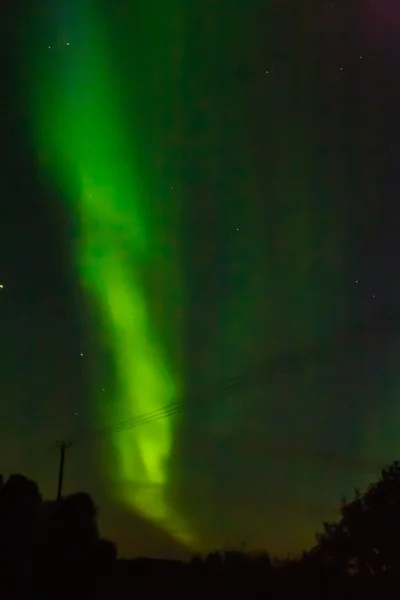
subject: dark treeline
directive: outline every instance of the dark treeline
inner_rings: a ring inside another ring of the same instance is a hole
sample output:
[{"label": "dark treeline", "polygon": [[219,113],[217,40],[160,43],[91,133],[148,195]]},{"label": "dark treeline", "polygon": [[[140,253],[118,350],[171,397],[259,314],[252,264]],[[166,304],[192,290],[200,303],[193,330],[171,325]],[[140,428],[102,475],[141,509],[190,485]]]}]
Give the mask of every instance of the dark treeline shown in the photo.
[{"label": "dark treeline", "polygon": [[0,477],[0,568],[1,598],[119,598],[208,597],[287,598],[300,595],[311,599],[389,597],[400,583],[400,462],[395,462],[382,472],[379,480],[362,493],[356,489],[352,501],[342,500],[339,521],[323,524],[322,532],[316,534],[316,546],[296,558],[274,559],[267,552],[255,554],[234,550],[195,556],[189,562],[143,559],[118,559],[116,545],[100,536],[96,508],[92,498],[87,493],[75,493],[58,501],[44,501],[36,483],[19,474],[13,474],[5,483]]},{"label": "dark treeline", "polygon": [[13,474],[6,482],[0,481],[0,541],[1,597],[40,597],[45,598],[56,597],[101,597],[97,592],[104,589],[105,582],[110,575],[117,557],[115,545],[99,536],[96,507],[91,497],[85,493],[78,493],[67,496],[60,501],[43,501],[37,484],[20,474]]}]

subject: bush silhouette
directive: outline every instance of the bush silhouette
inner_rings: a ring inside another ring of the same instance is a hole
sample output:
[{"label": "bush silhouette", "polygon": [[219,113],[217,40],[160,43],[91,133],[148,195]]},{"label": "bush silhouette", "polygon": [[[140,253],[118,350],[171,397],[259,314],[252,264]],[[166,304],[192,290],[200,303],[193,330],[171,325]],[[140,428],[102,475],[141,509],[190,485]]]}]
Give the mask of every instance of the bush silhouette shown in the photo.
[{"label": "bush silhouette", "polygon": [[314,550],[314,555],[337,565],[345,571],[352,565],[360,574],[369,575],[375,575],[399,571],[400,567],[400,463],[396,461],[386,469],[382,470],[379,481],[369,486],[364,494],[356,490],[354,499],[350,502],[343,500],[341,508],[341,520],[336,523],[324,522],[324,531],[316,536],[318,544]]},{"label": "bush silhouette", "polygon": [[0,565],[3,591],[7,590],[8,594],[16,585],[16,581],[21,579],[21,574],[27,570],[32,552],[36,531],[37,519],[41,504],[41,498],[38,487],[34,482],[19,474],[13,474],[5,483],[1,476],[0,499]]}]

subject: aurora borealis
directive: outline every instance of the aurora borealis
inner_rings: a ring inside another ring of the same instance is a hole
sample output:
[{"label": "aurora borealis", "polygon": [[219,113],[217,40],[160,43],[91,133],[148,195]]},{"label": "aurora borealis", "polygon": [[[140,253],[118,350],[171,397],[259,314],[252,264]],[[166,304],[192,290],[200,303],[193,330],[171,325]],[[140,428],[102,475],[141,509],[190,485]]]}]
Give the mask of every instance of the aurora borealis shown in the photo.
[{"label": "aurora borealis", "polygon": [[[0,431],[1,471],[23,470],[36,479],[46,496],[54,494],[57,457],[52,441],[64,437],[75,441],[67,455],[66,490],[84,489],[93,494],[100,508],[101,525],[125,554],[180,555],[182,547],[206,549],[240,544],[284,553],[310,545],[321,521],[332,517],[341,497],[371,480],[382,462],[397,458],[397,335],[387,328],[364,335],[348,335],[359,322],[366,328],[400,297],[396,277],[398,128],[393,119],[399,97],[392,58],[379,51],[390,2],[381,10],[381,24],[366,10],[348,10],[338,2],[299,11],[289,0],[277,6],[235,0],[227,10],[218,2],[121,2],[117,9],[105,0],[43,0],[30,10],[19,4],[8,30],[17,31],[18,51],[13,58],[14,76],[3,139],[9,139],[4,217],[0,231],[0,302],[3,399]],[[182,402],[185,409],[126,428],[118,425],[172,403]]]},{"label": "aurora borealis", "polygon": [[[118,106],[119,82],[112,64],[109,38],[104,30],[104,17],[94,1],[76,7],[75,19],[81,22],[81,30],[85,40],[83,49],[74,55],[74,36],[63,38],[54,46],[50,43],[47,49],[60,54],[65,62],[52,87],[48,82],[55,78],[54,70],[38,63],[37,94],[37,139],[41,141],[44,154],[51,157],[47,168],[55,170],[55,178],[61,180],[70,204],[69,210],[78,216],[78,238],[71,248],[75,256],[77,274],[85,291],[92,299],[94,309],[100,312],[99,321],[110,351],[115,372],[115,391],[105,406],[103,395],[99,390],[92,404],[99,420],[106,427],[155,411],[177,399],[179,387],[175,382],[167,350],[161,345],[143,280],[144,270],[165,268],[172,273],[177,270],[170,263],[180,259],[172,253],[162,266],[158,257],[170,250],[148,233],[152,226],[149,192],[146,188],[146,181],[135,162],[134,148],[138,141],[128,139],[123,130],[129,116]],[[175,523],[182,520],[166,504],[167,468],[173,442],[175,419],[155,419],[144,427],[111,433],[114,455],[109,484],[115,486],[117,497],[129,507],[167,529],[171,527],[183,541],[190,541],[186,527]],[[178,222],[175,235],[179,235]]]}]

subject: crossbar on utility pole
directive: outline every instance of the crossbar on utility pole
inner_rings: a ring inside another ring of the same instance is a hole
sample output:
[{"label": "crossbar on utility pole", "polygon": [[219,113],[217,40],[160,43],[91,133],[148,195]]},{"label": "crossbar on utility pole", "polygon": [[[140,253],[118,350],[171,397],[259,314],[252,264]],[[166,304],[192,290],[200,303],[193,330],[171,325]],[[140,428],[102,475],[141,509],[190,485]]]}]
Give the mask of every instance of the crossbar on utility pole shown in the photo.
[{"label": "crossbar on utility pole", "polygon": [[60,450],[60,458],[58,478],[57,497],[57,501],[60,501],[62,497],[62,492],[64,473],[65,458],[66,450],[70,448],[72,442],[62,441],[56,441],[56,445]]}]

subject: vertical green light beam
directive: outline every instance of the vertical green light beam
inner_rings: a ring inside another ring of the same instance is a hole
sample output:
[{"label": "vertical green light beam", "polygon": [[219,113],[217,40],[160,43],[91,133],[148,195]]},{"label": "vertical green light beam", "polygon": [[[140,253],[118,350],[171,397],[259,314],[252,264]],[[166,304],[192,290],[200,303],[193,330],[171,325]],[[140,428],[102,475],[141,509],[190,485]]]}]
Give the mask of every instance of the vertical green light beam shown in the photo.
[{"label": "vertical green light beam", "polygon": [[[117,394],[108,410],[100,409],[102,420],[108,425],[162,407],[177,395],[177,387],[155,332],[140,275],[153,258],[154,249],[150,247],[144,205],[148,202],[127,141],[124,137],[124,119],[119,118],[117,85],[113,77],[105,36],[101,29],[101,19],[96,17],[94,8],[87,6],[80,16],[84,39],[84,48],[75,48],[72,41],[64,40],[49,51],[59,54],[65,62],[64,69],[55,76],[53,71],[43,67],[37,81],[36,130],[42,155],[49,157],[52,172],[69,196],[72,211],[79,216],[80,232],[76,248],[76,254],[81,282],[100,310],[109,346],[114,358],[117,382]],[[160,419],[144,426],[115,434],[113,440],[117,462],[109,471],[117,478],[115,491],[122,501],[187,543],[191,542],[187,527],[166,503],[167,465],[173,441],[173,426],[170,419]],[[79,187],[78,199],[75,191]]]}]

